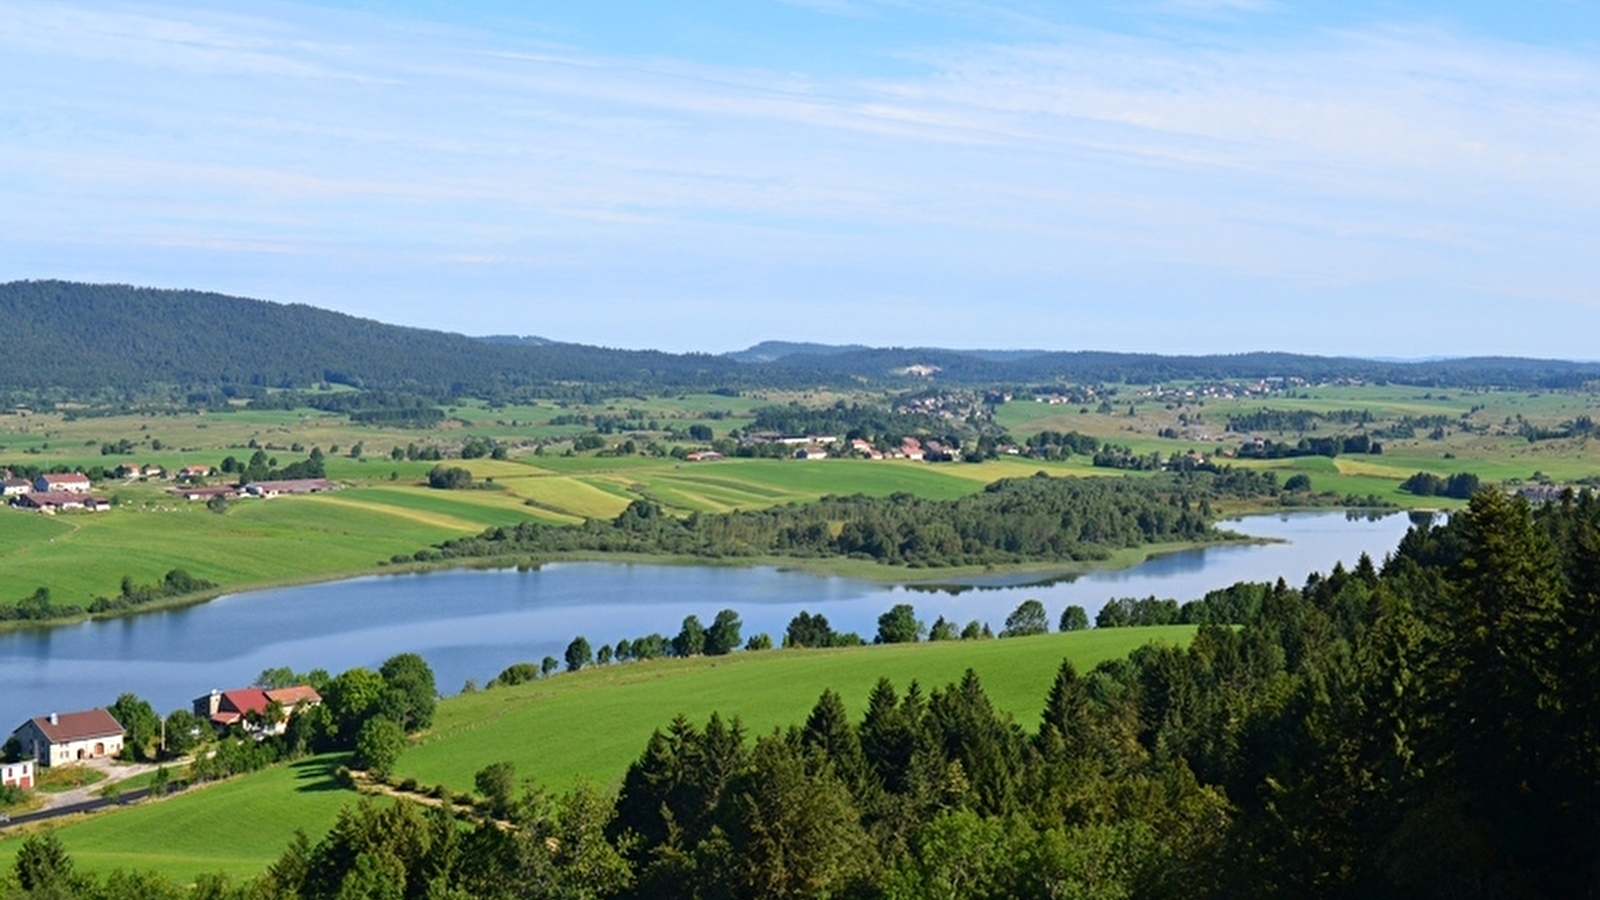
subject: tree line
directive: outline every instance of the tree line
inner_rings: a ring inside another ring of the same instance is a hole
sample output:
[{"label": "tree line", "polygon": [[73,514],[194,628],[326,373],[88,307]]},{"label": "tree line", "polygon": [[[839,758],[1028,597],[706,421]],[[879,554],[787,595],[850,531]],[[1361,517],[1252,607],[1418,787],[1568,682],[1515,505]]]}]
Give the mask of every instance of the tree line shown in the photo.
[{"label": "tree line", "polygon": [[1113,550],[1159,542],[1213,541],[1226,537],[1210,524],[1210,481],[1051,478],[1042,476],[998,481],[976,494],[953,500],[926,500],[904,492],[885,497],[827,497],[810,504],[676,518],[651,501],[637,499],[613,520],[590,520],[579,526],[555,526],[532,522],[490,529],[475,537],[444,542],[420,558],[535,556],[576,552],[622,552],[710,557],[852,557],[911,567],[999,564],[1027,561],[1080,561],[1106,558]]}]

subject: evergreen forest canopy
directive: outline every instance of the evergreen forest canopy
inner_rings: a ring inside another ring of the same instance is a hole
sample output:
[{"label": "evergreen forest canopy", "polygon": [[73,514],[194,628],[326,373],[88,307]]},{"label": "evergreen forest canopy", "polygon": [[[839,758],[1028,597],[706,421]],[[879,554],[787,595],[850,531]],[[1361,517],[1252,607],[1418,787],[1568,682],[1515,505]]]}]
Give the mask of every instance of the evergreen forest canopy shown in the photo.
[{"label": "evergreen forest canopy", "polygon": [[489,529],[477,537],[449,541],[418,554],[417,559],[534,556],[584,552],[661,554],[715,558],[845,556],[910,567],[1105,560],[1113,550],[1154,543],[1210,541],[1228,537],[1211,525],[1211,499],[1225,490],[1235,496],[1266,494],[1272,474],[1240,470],[1217,476],[1199,472],[1164,479],[1056,478],[1041,476],[997,481],[975,495],[937,502],[901,492],[887,497],[825,497],[815,503],[676,518],[648,500],[636,500],[613,520],[590,520],[580,526],[555,526],[532,522]]},{"label": "evergreen forest canopy", "polygon": [[436,401],[463,395],[495,400],[537,396],[565,396],[576,390],[644,391],[926,385],[926,379],[904,373],[909,366],[934,366],[933,382],[946,385],[1013,384],[1053,381],[1151,383],[1188,379],[1296,377],[1316,381],[1341,378],[1435,386],[1537,388],[1572,388],[1600,378],[1600,364],[1501,358],[1401,363],[1269,353],[1192,357],[1093,352],[956,351],[931,348],[831,348],[818,345],[789,345],[794,352],[721,356],[621,350],[539,340],[482,339],[391,325],[297,304],[287,305],[202,292],[52,281],[0,283],[0,314],[9,330],[8,352],[0,357],[0,396],[15,403],[60,400],[131,402],[157,395],[208,402],[237,397],[264,397],[269,389],[305,388],[324,383],[422,395]]},{"label": "evergreen forest canopy", "polygon": [[1522,499],[1484,490],[1444,526],[1414,528],[1380,570],[1367,558],[1304,585],[1242,585],[1213,609],[1232,624],[1203,624],[1191,646],[1151,645],[1085,673],[1063,663],[1036,722],[1020,724],[994,709],[976,675],[934,690],[880,681],[858,721],[834,692],[824,692],[807,719],[770,734],[748,736],[737,720],[663,722],[612,797],[582,785],[563,795],[516,787],[506,763],[478,773],[490,818],[461,820],[408,803],[357,805],[321,840],[297,839],[269,871],[243,885],[207,878],[191,894],[125,873],[103,882],[72,876],[70,858],[48,837],[33,837],[18,858],[14,896],[273,898],[399,897],[864,898],[1569,898],[1600,893],[1600,701],[1600,503],[1588,492],[1534,510]]}]

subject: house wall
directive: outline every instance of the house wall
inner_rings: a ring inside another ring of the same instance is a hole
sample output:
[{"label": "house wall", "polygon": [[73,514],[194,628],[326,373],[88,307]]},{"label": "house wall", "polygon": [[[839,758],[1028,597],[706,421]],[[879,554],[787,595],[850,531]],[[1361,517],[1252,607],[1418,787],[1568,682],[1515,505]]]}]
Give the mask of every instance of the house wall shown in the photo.
[{"label": "house wall", "polygon": [[16,786],[25,789],[31,789],[34,785],[33,761],[24,761],[19,763],[5,764],[0,764],[0,785]]},{"label": "house wall", "polygon": [[44,492],[54,491],[76,493],[89,493],[93,486],[86,481],[74,481],[68,482],[58,481],[47,475],[36,480],[35,489]]},{"label": "house wall", "polygon": [[30,721],[15,733],[25,752],[31,754],[37,763],[46,767],[71,763],[85,759],[116,756],[122,750],[124,742],[122,735],[113,735],[57,744],[50,743],[48,737]]}]

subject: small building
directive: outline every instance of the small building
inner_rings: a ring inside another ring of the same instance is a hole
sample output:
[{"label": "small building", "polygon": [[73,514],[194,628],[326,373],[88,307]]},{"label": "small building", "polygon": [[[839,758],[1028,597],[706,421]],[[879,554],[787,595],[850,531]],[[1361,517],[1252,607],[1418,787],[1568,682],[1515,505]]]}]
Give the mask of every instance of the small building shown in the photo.
[{"label": "small building", "polygon": [[185,480],[209,477],[213,471],[210,466],[202,465],[186,465],[179,469],[177,475],[179,479]]},{"label": "small building", "polygon": [[34,490],[38,492],[61,492],[85,494],[93,488],[90,479],[82,473],[71,472],[42,474],[35,479]]},{"label": "small building", "polygon": [[160,465],[137,463],[124,463],[117,467],[122,478],[159,478],[165,473]]},{"label": "small building", "polygon": [[850,441],[851,449],[856,453],[871,459],[883,459],[883,454],[876,449],[872,444],[862,438],[857,438]]},{"label": "small building", "polygon": [[264,499],[286,494],[311,494],[337,490],[337,485],[326,479],[298,479],[294,480],[284,480],[253,482],[246,484],[243,489],[246,494]]},{"label": "small building", "polygon": [[715,451],[698,451],[685,454],[684,460],[694,462],[707,461],[715,461],[723,459],[723,455]]},{"label": "small building", "polygon": [[31,493],[33,489],[33,484],[25,479],[11,477],[0,483],[0,496],[11,497]]},{"label": "small building", "polygon": [[221,497],[225,499],[232,499],[240,496],[237,488],[230,486],[202,487],[191,486],[172,488],[168,489],[168,493],[191,501],[202,500],[209,500],[216,497]]},{"label": "small building", "polygon": [[20,743],[24,755],[29,756],[39,764],[48,767],[83,760],[115,756],[122,751],[124,740],[124,729],[106,709],[99,708],[84,711],[36,717],[27,721],[14,732],[13,737]]},{"label": "small building", "polygon": [[34,765],[32,760],[25,760],[15,763],[0,763],[0,785],[20,788],[25,790],[33,788],[35,782],[34,771]]}]

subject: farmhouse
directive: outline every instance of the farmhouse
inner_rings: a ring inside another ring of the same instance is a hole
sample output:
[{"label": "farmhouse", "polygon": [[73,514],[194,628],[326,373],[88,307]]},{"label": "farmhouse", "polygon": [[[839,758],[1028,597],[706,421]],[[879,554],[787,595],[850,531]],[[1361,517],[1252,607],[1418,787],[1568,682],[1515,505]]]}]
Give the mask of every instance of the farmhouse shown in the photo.
[{"label": "farmhouse", "polygon": [[110,508],[109,500],[85,495],[80,493],[63,491],[53,491],[47,492],[35,491],[30,493],[19,495],[13,500],[13,505],[23,509],[31,509],[46,514],[69,510],[84,509],[92,511],[104,511]]},{"label": "farmhouse", "polygon": [[1532,504],[1538,505],[1560,501],[1565,493],[1570,489],[1566,486],[1551,484],[1532,484],[1519,487],[1518,493]]},{"label": "farmhouse", "polygon": [[267,498],[275,497],[283,494],[309,494],[337,490],[337,485],[326,479],[299,479],[297,480],[287,480],[252,482],[244,486],[244,492],[254,497]]},{"label": "farmhouse", "polygon": [[30,759],[15,763],[0,763],[0,785],[16,787],[24,789],[31,789],[34,785],[34,774],[33,763]]},{"label": "farmhouse", "polygon": [[40,492],[64,492],[85,494],[89,492],[92,486],[89,478],[81,473],[53,473],[41,475],[36,478],[34,484],[34,490]]},{"label": "farmhouse", "polygon": [[124,463],[116,468],[120,476],[125,478],[142,477],[161,477],[164,473],[162,467],[153,464],[131,463]]},{"label": "farmhouse", "polygon": [[21,746],[23,753],[45,766],[53,766],[76,761],[114,756],[123,749],[124,729],[104,708],[38,717],[27,721],[12,734]]},{"label": "farmhouse", "polygon": [[32,492],[33,488],[32,483],[23,478],[5,478],[0,484],[0,496],[17,496]]},{"label": "farmhouse", "polygon": [[[321,698],[317,691],[307,684],[277,689],[250,687],[224,691],[215,690],[192,701],[194,715],[208,719],[216,728],[223,729],[239,723],[248,730],[279,735],[286,730],[288,721],[297,711],[321,704]],[[283,714],[274,722],[267,722],[269,711],[274,704]]]},{"label": "farmhouse", "polygon": [[204,465],[186,465],[179,469],[177,476],[180,479],[189,479],[209,477],[212,473],[211,467]]}]

